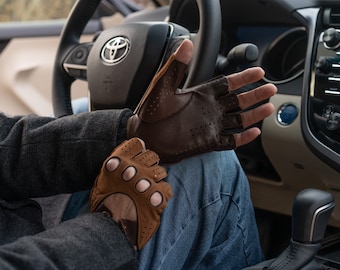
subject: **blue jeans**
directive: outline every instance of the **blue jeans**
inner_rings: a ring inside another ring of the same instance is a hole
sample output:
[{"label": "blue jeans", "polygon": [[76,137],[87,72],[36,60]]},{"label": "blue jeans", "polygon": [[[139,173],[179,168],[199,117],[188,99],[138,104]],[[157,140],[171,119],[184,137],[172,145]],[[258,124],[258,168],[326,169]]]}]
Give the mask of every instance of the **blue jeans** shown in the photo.
[{"label": "blue jeans", "polygon": [[140,269],[238,269],[255,264],[263,260],[253,208],[250,196],[248,181],[239,163],[234,151],[223,151],[210,153],[187,159],[168,167],[168,181],[172,187],[174,194],[161,218],[161,225],[156,234],[140,253]]}]

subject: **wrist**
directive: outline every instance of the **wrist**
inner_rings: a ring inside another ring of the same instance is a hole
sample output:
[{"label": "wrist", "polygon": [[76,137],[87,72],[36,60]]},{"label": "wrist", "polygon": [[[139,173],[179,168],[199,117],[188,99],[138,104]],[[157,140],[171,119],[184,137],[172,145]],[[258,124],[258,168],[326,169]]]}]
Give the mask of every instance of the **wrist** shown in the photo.
[{"label": "wrist", "polygon": [[119,145],[128,138],[128,133],[129,135],[128,128],[130,120],[133,115],[133,114],[131,110],[124,110],[121,115],[120,119],[120,123],[118,127],[117,136],[117,145]]}]

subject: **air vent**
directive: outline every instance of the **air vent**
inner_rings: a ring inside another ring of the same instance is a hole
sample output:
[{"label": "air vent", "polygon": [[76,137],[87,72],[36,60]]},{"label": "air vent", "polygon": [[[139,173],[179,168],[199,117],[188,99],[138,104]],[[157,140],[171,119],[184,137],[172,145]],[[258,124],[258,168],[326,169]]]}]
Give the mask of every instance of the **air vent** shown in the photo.
[{"label": "air vent", "polygon": [[324,24],[328,26],[340,26],[340,8],[326,8],[324,12]]},{"label": "air vent", "polygon": [[307,34],[305,28],[301,27],[296,27],[289,30],[285,32],[274,40],[267,49],[264,54],[262,58],[262,62],[261,67],[265,70],[266,74],[264,79],[269,82],[273,83],[278,84],[286,83],[295,79],[303,74],[306,54],[307,42]]}]

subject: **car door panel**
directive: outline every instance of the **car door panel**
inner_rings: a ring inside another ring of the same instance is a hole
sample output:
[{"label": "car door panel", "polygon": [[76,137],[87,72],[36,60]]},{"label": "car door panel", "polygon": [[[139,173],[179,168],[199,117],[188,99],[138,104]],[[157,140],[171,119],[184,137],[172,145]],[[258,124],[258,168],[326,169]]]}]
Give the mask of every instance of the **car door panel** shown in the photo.
[{"label": "car door panel", "polygon": [[[65,20],[56,20],[56,21],[25,23],[4,23],[0,24],[0,66],[1,71],[0,76],[0,110],[9,114],[24,114],[33,113],[46,116],[53,114],[51,94],[52,74],[55,55],[59,41],[59,36]],[[84,42],[91,41],[94,33],[101,29],[101,25],[100,21],[92,21],[87,27],[81,41]],[[85,82],[77,81],[72,86],[72,98],[77,98],[87,95],[87,87]]]}]

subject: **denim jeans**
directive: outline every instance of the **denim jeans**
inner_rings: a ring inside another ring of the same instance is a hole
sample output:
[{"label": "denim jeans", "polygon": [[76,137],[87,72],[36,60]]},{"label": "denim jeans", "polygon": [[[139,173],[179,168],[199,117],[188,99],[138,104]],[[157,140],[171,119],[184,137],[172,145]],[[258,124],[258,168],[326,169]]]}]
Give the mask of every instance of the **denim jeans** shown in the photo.
[{"label": "denim jeans", "polygon": [[140,264],[139,269],[228,269],[234,270],[258,263],[263,259],[252,202],[251,203],[248,181],[239,163],[234,151],[223,151],[210,153],[190,158],[167,167],[168,171],[168,181],[172,187],[174,195],[169,202],[161,218],[161,225],[156,234],[140,253],[139,260]]}]

